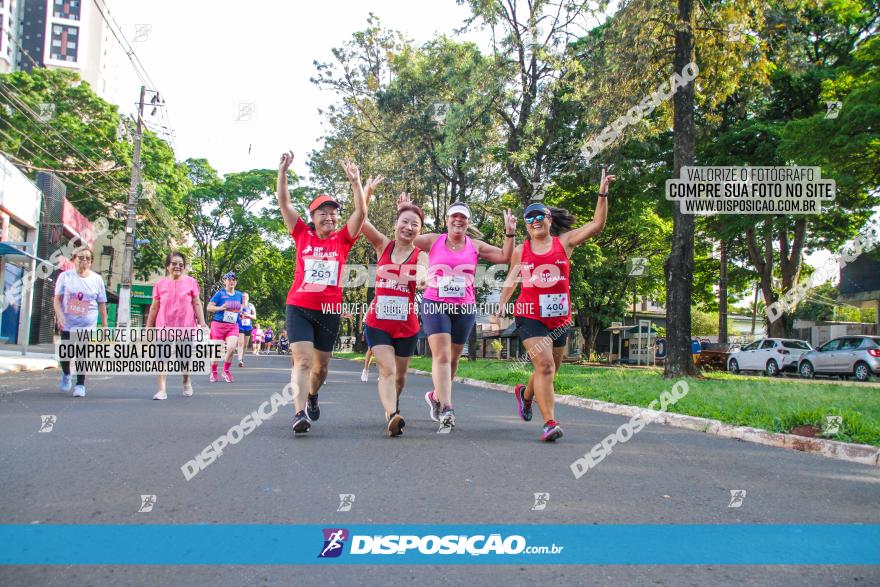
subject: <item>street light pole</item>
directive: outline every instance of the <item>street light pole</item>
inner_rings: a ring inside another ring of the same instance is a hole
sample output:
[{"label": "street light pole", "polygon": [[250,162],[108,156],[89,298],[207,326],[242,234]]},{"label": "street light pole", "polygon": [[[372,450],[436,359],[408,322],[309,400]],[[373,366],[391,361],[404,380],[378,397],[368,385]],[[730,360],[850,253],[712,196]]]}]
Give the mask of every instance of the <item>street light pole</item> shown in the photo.
[{"label": "street light pole", "polygon": [[141,86],[134,142],[134,150],[125,234],[125,241],[116,325],[120,327],[126,327],[130,324],[131,308],[131,286],[133,278],[133,259],[135,230],[137,207],[140,185],[141,149],[143,126],[144,103],[146,90],[145,86]]}]

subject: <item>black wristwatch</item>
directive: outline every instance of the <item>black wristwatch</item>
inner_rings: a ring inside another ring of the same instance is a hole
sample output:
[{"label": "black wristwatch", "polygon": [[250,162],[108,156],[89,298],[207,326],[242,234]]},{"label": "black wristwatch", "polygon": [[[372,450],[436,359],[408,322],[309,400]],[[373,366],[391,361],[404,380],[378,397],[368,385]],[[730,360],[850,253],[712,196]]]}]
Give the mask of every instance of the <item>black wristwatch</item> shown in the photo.
[{"label": "black wristwatch", "polygon": [[607,191],[606,193],[599,192],[598,195],[600,197],[607,197],[608,195]]},{"label": "black wristwatch", "polygon": [[506,234],[504,235],[508,238],[514,238],[515,236],[515,234]]}]

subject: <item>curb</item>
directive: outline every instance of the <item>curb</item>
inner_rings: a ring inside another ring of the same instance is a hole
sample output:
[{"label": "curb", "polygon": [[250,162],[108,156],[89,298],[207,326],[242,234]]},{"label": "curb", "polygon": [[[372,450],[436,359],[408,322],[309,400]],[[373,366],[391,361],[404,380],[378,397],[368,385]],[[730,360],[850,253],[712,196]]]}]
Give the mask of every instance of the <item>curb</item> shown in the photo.
[{"label": "curb", "polygon": [[2,360],[0,360],[0,375],[11,373],[15,373],[27,371],[40,371],[48,369],[57,369],[58,367],[57,362],[53,360],[46,360],[38,359],[39,362],[18,363],[8,364],[2,364]]},{"label": "curb", "polygon": [[[815,438],[783,433],[775,433],[751,427],[731,425],[712,419],[665,412],[632,406],[607,402],[568,395],[556,395],[556,403],[617,415],[629,417],[639,414],[646,422],[662,424],[670,426],[748,442],[820,455],[830,458],[872,466],[880,466],[880,447]],[[477,387],[513,393],[513,388],[507,385],[487,382],[463,377],[456,377],[453,381]],[[409,368],[408,373],[431,376],[430,372]],[[356,359],[346,359],[352,361],[363,362]]]}]

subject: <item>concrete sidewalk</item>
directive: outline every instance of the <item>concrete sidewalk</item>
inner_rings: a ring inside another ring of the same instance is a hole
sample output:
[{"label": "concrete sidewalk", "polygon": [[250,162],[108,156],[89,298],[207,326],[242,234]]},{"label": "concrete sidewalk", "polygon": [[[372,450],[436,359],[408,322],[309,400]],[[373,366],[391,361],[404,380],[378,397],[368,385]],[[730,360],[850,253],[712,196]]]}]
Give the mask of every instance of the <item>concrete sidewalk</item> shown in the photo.
[{"label": "concrete sidewalk", "polygon": [[0,375],[10,373],[57,368],[58,364],[54,357],[54,345],[50,344],[30,345],[27,354],[21,355],[21,345],[0,345]]}]

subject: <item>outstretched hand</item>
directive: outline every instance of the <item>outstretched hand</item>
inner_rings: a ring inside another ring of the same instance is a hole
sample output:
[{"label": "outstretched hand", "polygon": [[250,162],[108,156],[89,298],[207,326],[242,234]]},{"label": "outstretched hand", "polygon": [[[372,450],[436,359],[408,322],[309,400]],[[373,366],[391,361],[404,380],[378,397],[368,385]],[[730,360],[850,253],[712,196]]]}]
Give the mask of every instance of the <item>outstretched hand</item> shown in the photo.
[{"label": "outstretched hand", "polygon": [[504,213],[504,217],[505,235],[510,234],[514,234],[516,230],[516,226],[517,222],[515,215],[511,213],[510,209],[506,209]]},{"label": "outstretched hand", "polygon": [[397,203],[397,208],[399,211],[402,207],[412,205],[412,196],[407,193],[403,192],[398,196]]},{"label": "outstretched hand", "polygon": [[367,179],[365,186],[365,193],[368,198],[372,195],[376,187],[384,181],[384,176],[378,176],[374,178],[372,176]]},{"label": "outstretched hand", "polygon": [[287,172],[294,159],[294,154],[292,150],[282,154],[279,165],[279,172],[283,173]]},{"label": "outstretched hand", "polygon": [[347,177],[351,183],[355,183],[360,184],[360,171],[358,166],[353,162],[347,159],[341,160],[341,165],[345,172]]},{"label": "outstretched hand", "polygon": [[617,180],[615,175],[607,175],[606,177],[604,166],[602,172],[602,176],[600,182],[599,194],[607,194],[609,189],[610,184]]}]

